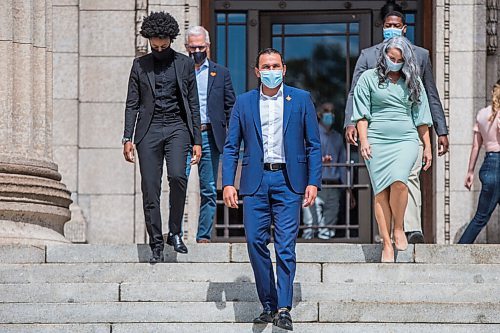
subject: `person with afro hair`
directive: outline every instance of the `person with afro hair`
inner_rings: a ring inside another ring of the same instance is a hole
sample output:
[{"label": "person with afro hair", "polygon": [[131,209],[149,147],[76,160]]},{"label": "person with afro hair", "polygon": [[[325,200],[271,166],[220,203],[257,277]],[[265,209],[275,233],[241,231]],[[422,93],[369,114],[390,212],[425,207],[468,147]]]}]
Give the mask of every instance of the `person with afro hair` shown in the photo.
[{"label": "person with afro hair", "polygon": [[141,27],[141,35],[149,40],[151,53],[135,59],[130,73],[125,111],[124,135],[122,139],[125,161],[135,163],[135,149],[140,161],[141,185],[145,221],[152,253],[150,263],[162,262],[164,245],[160,209],[161,184],[164,159],[166,163],[170,191],[169,198],[169,232],[167,238],[167,244],[172,246],[176,252],[183,253],[189,252],[182,239],[182,225],[187,187],[186,166],[188,153],[192,150],[191,164],[198,164],[201,154],[200,111],[193,59],[171,49],[172,42],[179,34],[179,25],[170,14],[163,12],[152,12],[149,16],[145,17]]},{"label": "person with afro hair", "polygon": [[[446,154],[449,146],[447,125],[443,109],[434,80],[429,51],[426,49],[412,44],[411,47],[418,65],[418,71],[428,97],[434,129],[438,137],[438,156]],[[421,196],[419,176],[422,168],[422,162],[423,144],[419,148],[419,155],[412,169],[408,182],[409,197],[407,207],[404,216],[404,229],[409,243],[424,243],[421,220]],[[352,119],[354,90],[358,80],[364,71],[376,67],[381,54],[383,42],[362,50],[355,66],[351,87],[346,104],[344,125],[346,141],[352,145],[358,145],[358,133]],[[383,23],[383,36],[384,40],[405,35],[407,27],[402,7],[393,0],[388,0],[379,12]]]}]

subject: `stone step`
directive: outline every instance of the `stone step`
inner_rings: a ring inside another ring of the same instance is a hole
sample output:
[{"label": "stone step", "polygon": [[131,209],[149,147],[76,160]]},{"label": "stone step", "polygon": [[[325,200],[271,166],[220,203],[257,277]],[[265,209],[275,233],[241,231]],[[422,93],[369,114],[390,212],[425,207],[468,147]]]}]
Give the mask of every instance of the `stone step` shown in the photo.
[{"label": "stone step", "polygon": [[[87,323],[145,323],[153,321],[167,323],[171,322],[182,323],[249,323],[261,310],[261,305],[256,302],[114,302],[110,303],[6,303],[0,304],[0,324],[33,324],[37,323],[56,324]],[[462,324],[500,324],[500,303],[456,303],[410,302],[298,302],[292,311],[293,317],[296,322],[317,322],[330,323],[439,323]]]},{"label": "stone step", "polygon": [[[0,284],[0,300],[4,303],[79,303],[120,301],[125,302],[224,302],[228,301],[253,302],[258,302],[255,283],[227,282],[166,282],[162,283],[40,283],[14,284]],[[317,283],[295,283],[294,288],[294,302],[339,301],[349,301],[368,302],[372,301],[393,302],[499,302],[500,284],[477,284],[473,286],[469,284],[364,284],[340,283],[333,284]]]},{"label": "stone step", "polygon": [[[81,263],[79,264],[16,264],[0,265],[0,283],[71,283],[86,282],[101,283],[142,282],[146,281],[155,282],[177,282],[204,281],[231,282],[250,282],[255,280],[251,266],[246,263],[167,263],[152,265],[144,263]],[[299,263],[297,267],[296,282],[321,282],[321,264]]]},{"label": "stone step", "polygon": [[[88,282],[92,283],[151,282],[254,282],[254,275],[249,263],[166,263],[153,265],[142,263],[81,263],[78,264],[0,264],[0,283],[69,283]],[[450,264],[391,264],[357,263],[318,264],[308,263],[298,263],[295,282],[302,283],[312,283],[323,282],[331,284],[342,282],[349,283],[441,283],[445,284],[454,283],[500,283],[500,264],[478,264],[472,265]]]},{"label": "stone step", "polygon": [[[262,310],[260,303],[254,302],[145,302],[107,302],[101,303],[8,303],[0,304],[0,324],[17,324],[52,323],[56,324],[73,323],[127,323],[131,322],[144,323],[153,321],[160,322],[182,322],[186,323],[197,322],[231,323],[236,322],[251,322]],[[300,302],[292,309],[297,322],[313,322],[318,320],[318,302]]]},{"label": "stone step", "polygon": [[[49,245],[45,247],[25,246],[0,246],[0,262],[4,264],[43,263],[133,263],[147,262],[150,254],[149,246],[145,244],[135,245],[102,245],[72,244],[70,245]],[[408,249],[397,253],[397,261],[412,263],[461,264],[500,264],[500,245],[443,245],[417,244],[416,246],[410,245]],[[381,245],[373,244],[306,243],[298,243],[297,248],[297,261],[307,263],[374,263],[380,261],[381,253]],[[171,247],[166,246],[164,252],[167,262],[222,263],[235,262],[244,263],[249,261],[245,243],[213,243],[209,244],[188,244],[189,252],[186,256],[173,252]],[[273,243],[268,246],[274,259],[274,253]]]},{"label": "stone step", "polygon": [[[136,323],[132,324],[8,324],[0,325],[0,333],[69,333],[136,333],[140,332],[157,333],[173,332],[180,333],[240,333],[244,332],[277,333],[283,333],[288,332],[269,325],[255,325],[248,323]],[[496,324],[444,324],[384,323],[294,323],[294,332],[307,333],[367,333],[425,332],[442,333],[495,333],[500,331],[500,325]]]}]

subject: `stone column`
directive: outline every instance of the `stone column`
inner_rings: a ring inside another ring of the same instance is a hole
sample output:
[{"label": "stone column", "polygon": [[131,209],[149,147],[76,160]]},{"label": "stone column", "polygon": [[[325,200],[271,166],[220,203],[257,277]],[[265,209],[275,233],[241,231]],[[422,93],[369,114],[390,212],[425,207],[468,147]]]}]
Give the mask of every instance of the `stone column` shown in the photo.
[{"label": "stone column", "polygon": [[0,243],[43,244],[57,242],[67,242],[62,234],[64,223],[70,218],[69,205],[71,203],[70,194],[62,183],[57,167],[52,158],[52,1],[36,0],[2,0],[0,5],[0,70]]}]

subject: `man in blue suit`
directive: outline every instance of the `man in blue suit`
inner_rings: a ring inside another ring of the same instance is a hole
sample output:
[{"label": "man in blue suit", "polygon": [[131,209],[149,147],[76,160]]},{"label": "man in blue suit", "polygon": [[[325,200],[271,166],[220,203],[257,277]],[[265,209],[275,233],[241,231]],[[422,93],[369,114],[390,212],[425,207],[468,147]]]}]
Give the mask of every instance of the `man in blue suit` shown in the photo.
[{"label": "man in blue suit", "polygon": [[[282,84],[286,69],[281,54],[275,49],[268,48],[260,52],[256,60],[255,74],[261,80],[260,88],[248,92],[238,96],[232,111],[228,133],[224,147],[222,172],[224,192],[223,196],[226,206],[238,209],[238,195],[234,185],[241,143],[244,143],[241,178],[239,191],[243,199],[244,211],[243,218],[250,261],[254,272],[258,295],[264,310],[253,322],[258,323],[270,323],[287,330],[293,329],[290,313],[293,296],[293,283],[296,267],[295,243],[298,234],[301,203],[305,207],[310,206],[314,201],[321,183],[321,148],[317,118],[311,98],[308,92]],[[277,265],[277,289],[269,250],[267,246],[271,239],[270,228],[274,223],[274,241]]]},{"label": "man in blue suit", "polygon": [[[222,153],[226,136],[226,129],[232,107],[234,103],[235,97],[230,75],[228,69],[210,60],[210,40],[208,31],[200,26],[194,26],[187,30],[185,47],[190,56],[194,60],[200,108],[202,147],[202,154],[198,166],[200,189],[200,211],[196,241],[200,243],[210,243],[214,217],[216,209],[217,183],[218,170],[220,155]],[[191,161],[187,162],[187,176],[190,172]]]}]

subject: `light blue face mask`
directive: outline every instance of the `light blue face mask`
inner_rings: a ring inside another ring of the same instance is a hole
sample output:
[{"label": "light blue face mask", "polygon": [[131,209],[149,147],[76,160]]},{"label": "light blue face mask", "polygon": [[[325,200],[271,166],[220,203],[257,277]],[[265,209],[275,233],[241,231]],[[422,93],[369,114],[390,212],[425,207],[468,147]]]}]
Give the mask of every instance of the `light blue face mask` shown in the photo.
[{"label": "light blue face mask", "polygon": [[332,113],[324,113],[322,116],[321,121],[326,127],[331,127],[334,122],[334,117]]},{"label": "light blue face mask", "polygon": [[283,71],[281,70],[266,70],[264,71],[260,71],[260,76],[262,84],[271,89],[273,89],[277,87],[282,83],[283,79]]},{"label": "light blue face mask", "polygon": [[398,37],[403,35],[403,29],[393,28],[384,28],[383,31],[383,36],[385,40],[395,37]]},{"label": "light blue face mask", "polygon": [[404,64],[404,62],[400,63],[394,63],[390,58],[386,56],[386,62],[388,70],[393,72],[397,72],[401,70]]}]

